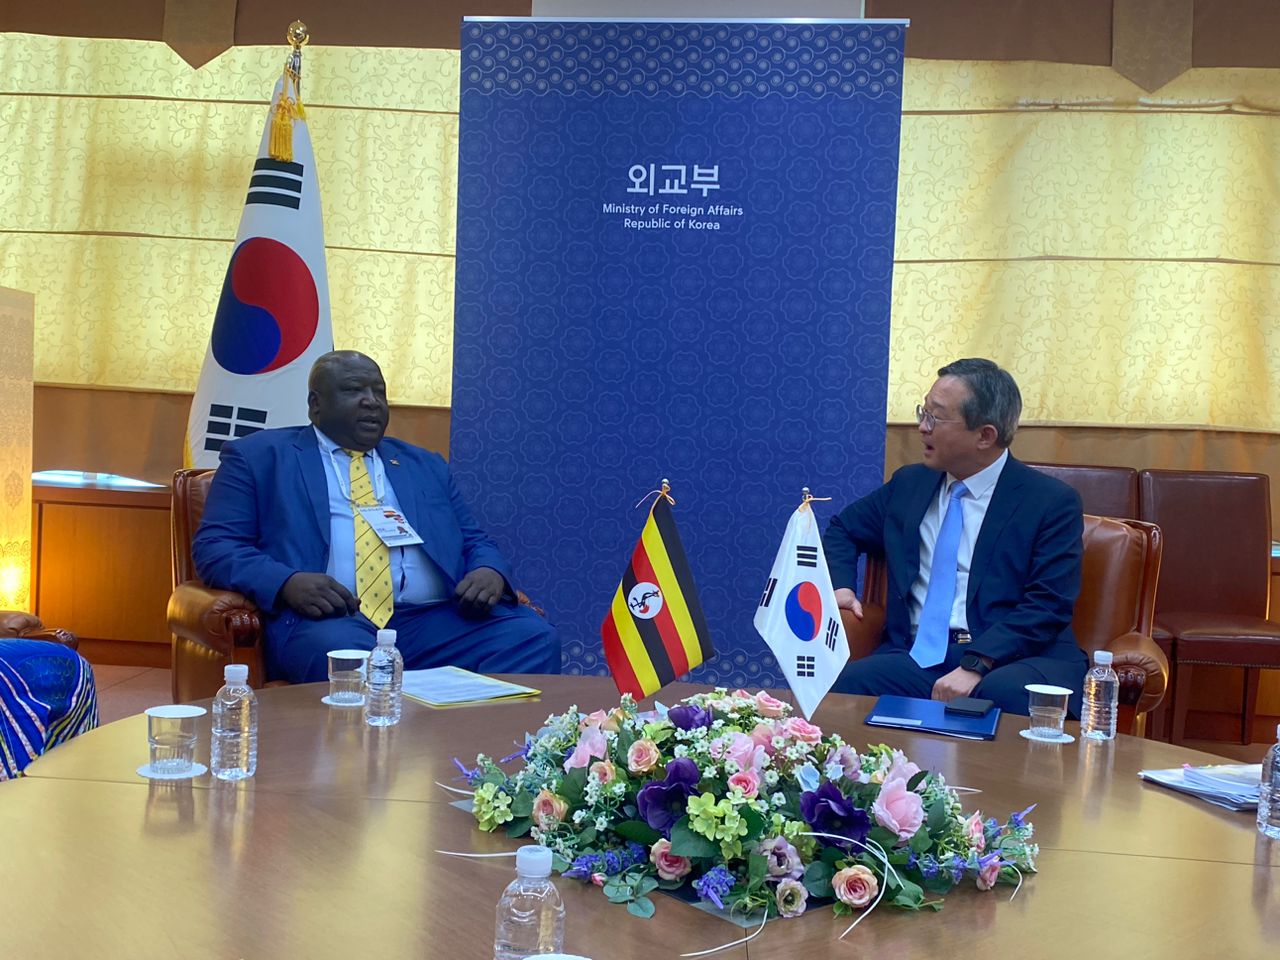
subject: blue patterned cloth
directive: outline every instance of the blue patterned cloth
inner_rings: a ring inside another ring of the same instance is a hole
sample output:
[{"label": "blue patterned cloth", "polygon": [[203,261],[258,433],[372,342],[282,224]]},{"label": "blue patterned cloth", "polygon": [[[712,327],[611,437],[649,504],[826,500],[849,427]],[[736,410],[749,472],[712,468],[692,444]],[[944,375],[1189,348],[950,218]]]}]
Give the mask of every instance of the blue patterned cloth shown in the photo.
[{"label": "blue patterned cloth", "polygon": [[23,639],[2,639],[0,643],[0,781],[17,777],[28,764],[46,750],[98,725],[98,709],[93,674],[90,665],[73,650],[54,642]]}]

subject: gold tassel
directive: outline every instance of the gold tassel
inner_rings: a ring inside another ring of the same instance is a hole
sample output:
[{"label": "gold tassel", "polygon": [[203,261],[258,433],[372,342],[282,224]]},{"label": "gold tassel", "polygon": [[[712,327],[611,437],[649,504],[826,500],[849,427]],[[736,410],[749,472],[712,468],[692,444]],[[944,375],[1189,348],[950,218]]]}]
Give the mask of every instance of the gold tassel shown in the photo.
[{"label": "gold tassel", "polygon": [[272,116],[268,147],[269,156],[276,161],[293,162],[292,131],[293,114],[292,102],[283,89]]}]

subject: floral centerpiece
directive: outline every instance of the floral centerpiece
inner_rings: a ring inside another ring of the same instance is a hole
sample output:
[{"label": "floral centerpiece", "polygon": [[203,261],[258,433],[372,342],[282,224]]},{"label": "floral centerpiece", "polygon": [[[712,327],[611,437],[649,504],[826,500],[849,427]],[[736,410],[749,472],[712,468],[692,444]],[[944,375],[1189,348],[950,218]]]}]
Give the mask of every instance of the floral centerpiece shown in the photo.
[{"label": "floral centerpiece", "polygon": [[[969,879],[981,890],[1020,881],[1039,853],[1025,811],[1002,822],[963,813],[957,791],[938,773],[923,771],[898,751],[880,744],[862,753],[791,712],[790,706],[765,693],[719,690],[690,697],[665,712],[641,715],[628,695],[616,709],[585,714],[574,708],[553,717],[516,753],[500,761],[481,754],[473,770],[459,764],[474,790],[473,813],[482,831],[504,829],[510,837],[529,836],[552,849],[562,875],[601,885],[606,896],[641,917],[654,914],[651,891],[691,884],[698,897],[721,909],[755,915],[793,917],[804,913],[811,897],[832,899],[837,915],[864,910],[883,900],[909,910],[941,907],[940,895]],[[501,764],[520,760],[520,769],[508,774]]]}]

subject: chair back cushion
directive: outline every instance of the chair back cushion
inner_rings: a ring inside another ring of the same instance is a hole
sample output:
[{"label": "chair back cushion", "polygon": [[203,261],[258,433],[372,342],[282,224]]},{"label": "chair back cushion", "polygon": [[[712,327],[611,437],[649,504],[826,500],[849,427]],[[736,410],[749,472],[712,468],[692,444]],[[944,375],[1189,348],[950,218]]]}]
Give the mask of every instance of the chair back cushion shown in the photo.
[{"label": "chair back cushion", "polygon": [[1266,619],[1268,614],[1271,533],[1269,479],[1264,474],[1162,470],[1143,470],[1140,475],[1141,519],[1159,525],[1169,547],[1162,572],[1156,613],[1190,612],[1235,614]]},{"label": "chair back cushion", "polygon": [[174,585],[198,579],[192,559],[192,541],[200,523],[214,473],[213,469],[181,469],[175,473],[172,488],[172,513],[171,524]]},{"label": "chair back cushion", "polygon": [[1099,516],[1138,519],[1139,495],[1138,470],[1128,467],[1054,464],[1050,463],[1027,463],[1026,465],[1066,483],[1079,493],[1085,513]]},{"label": "chair back cushion", "polygon": [[1082,583],[1073,618],[1073,629],[1079,646],[1089,654],[1108,645],[1114,639],[1126,633],[1137,632],[1150,635],[1163,550],[1159,527],[1141,521],[1086,515],[1084,519]]}]

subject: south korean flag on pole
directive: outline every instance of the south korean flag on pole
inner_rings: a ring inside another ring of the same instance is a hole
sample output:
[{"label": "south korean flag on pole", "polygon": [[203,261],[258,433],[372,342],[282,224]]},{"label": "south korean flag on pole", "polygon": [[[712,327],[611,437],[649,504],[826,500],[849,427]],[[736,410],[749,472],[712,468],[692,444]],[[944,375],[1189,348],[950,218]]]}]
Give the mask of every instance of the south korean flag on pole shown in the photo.
[{"label": "south korean flag on pole", "polygon": [[754,626],[779,661],[801,710],[807,719],[812,716],[848,661],[849,649],[822,548],[819,525],[812,508],[813,499],[806,488],[800,505],[791,517],[754,617]]},{"label": "south korean flag on pole", "polygon": [[292,50],[272,98],[258,152],[252,167],[246,199],[189,416],[183,460],[186,467],[217,467],[221,448],[229,442],[267,428],[303,424],[308,420],[307,383],[311,365],[318,357],[334,349],[320,199],[312,147],[300,95],[301,46],[290,27]]}]

